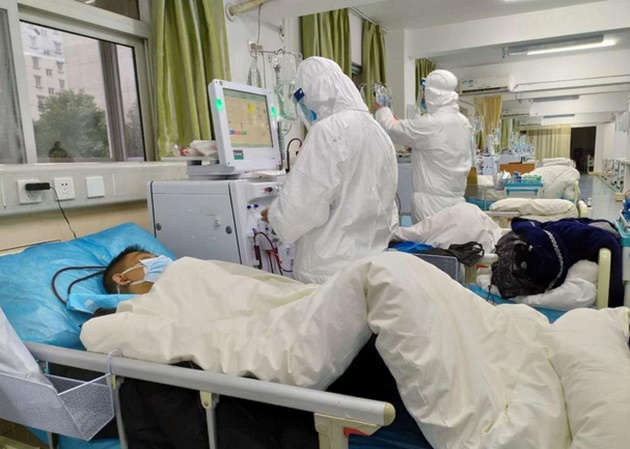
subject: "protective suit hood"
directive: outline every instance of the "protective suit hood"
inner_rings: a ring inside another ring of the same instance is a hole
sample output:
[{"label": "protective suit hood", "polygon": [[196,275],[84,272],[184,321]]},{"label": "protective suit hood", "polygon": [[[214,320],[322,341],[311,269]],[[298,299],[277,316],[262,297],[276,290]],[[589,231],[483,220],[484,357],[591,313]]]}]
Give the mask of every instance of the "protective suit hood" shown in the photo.
[{"label": "protective suit hood", "polygon": [[453,108],[458,110],[458,95],[455,90],[457,89],[458,83],[457,77],[449,71],[445,70],[433,70],[427,77],[425,83],[425,99],[428,113],[435,112],[442,108]]},{"label": "protective suit hood", "polygon": [[306,106],[316,113],[318,122],[323,119],[337,113],[348,110],[358,110],[368,112],[368,108],[363,101],[359,92],[350,79],[334,61],[319,57],[309,57],[299,65],[297,76],[297,87],[301,87],[305,95],[303,100]]}]

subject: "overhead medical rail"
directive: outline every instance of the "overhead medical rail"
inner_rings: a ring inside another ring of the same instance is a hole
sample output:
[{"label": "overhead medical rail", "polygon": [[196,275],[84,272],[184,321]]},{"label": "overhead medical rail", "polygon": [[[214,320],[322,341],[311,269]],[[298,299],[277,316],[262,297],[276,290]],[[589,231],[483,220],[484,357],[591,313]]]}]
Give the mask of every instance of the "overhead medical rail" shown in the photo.
[{"label": "overhead medical rail", "polygon": [[[31,342],[24,343],[36,360],[103,373],[169,385],[238,398],[261,402],[315,413],[316,430],[320,433],[320,448],[347,448],[347,434],[356,431],[368,435],[393,422],[395,417],[395,408],[389,403],[298,387],[179,367],[123,358],[117,356],[109,357],[104,355]],[[213,436],[212,429],[209,425],[210,435]],[[212,408],[214,404],[207,406]]]}]

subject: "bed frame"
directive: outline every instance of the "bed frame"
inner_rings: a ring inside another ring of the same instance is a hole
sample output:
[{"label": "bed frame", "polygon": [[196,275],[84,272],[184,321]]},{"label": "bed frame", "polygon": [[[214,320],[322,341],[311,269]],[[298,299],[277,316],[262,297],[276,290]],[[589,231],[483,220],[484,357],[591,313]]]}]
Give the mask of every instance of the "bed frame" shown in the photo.
[{"label": "bed frame", "polygon": [[[221,374],[130,359],[116,356],[110,356],[36,343],[25,342],[27,347],[37,361],[45,363],[52,363],[107,374],[113,391],[114,410],[121,441],[121,449],[127,449],[118,393],[118,388],[125,377],[191,389],[199,391],[201,402],[206,411],[210,448],[217,449],[217,435],[215,411],[221,395],[261,402],[311,412],[314,416],[314,424],[319,436],[319,448],[324,449],[347,449],[350,434],[371,435],[379,429],[392,423],[396,415],[394,407],[389,403],[256,380]],[[29,446],[6,440],[6,447],[24,448]],[[54,449],[52,434],[48,432],[48,444],[50,449]],[[9,419],[18,424],[26,424],[17,420]]]}]

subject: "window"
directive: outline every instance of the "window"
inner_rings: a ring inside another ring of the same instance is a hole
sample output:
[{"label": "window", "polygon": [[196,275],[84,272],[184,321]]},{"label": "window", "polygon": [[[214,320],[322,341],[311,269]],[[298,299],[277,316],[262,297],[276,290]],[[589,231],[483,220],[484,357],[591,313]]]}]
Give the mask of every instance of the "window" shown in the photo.
[{"label": "window", "polygon": [[[143,161],[147,154],[153,159],[153,140],[143,138],[152,135],[152,112],[149,107],[150,87],[147,60],[147,45],[150,34],[150,24],[90,6],[77,4],[77,8],[62,8],[51,15],[50,5],[58,1],[0,0],[0,164],[31,164],[50,161],[49,151],[57,140],[70,155],[70,160],[80,162],[86,161],[105,162],[131,159]],[[115,8],[137,7],[137,0],[95,0],[95,3],[116,3]],[[71,0],[58,0],[61,5]]]},{"label": "window", "polygon": [[352,66],[352,80],[356,87],[359,88],[362,82],[362,66],[353,63]]},{"label": "window", "polygon": [[135,19],[139,20],[140,18],[138,0],[118,0],[114,1],[100,0],[91,1],[87,0],[76,0],[82,3],[86,3],[92,6],[120,14]]},{"label": "window", "polygon": [[9,21],[9,15],[7,11],[0,8],[0,114],[1,118],[0,123],[0,163],[11,164],[24,162],[24,151],[25,151],[19,105],[17,83],[13,61],[13,55],[8,25]]},{"label": "window", "polygon": [[[33,119],[37,161],[49,161],[49,151],[58,141],[74,161],[102,161],[136,159],[144,160],[145,154],[142,123],[138,101],[137,75],[134,54],[132,48],[64,31],[53,37],[52,29],[48,29],[50,38],[42,38],[41,46],[47,49],[55,45],[55,52],[63,55],[55,60],[58,71],[64,70],[63,79],[58,79],[59,89],[46,84],[48,95],[36,104],[31,104],[31,115]],[[30,89],[41,88],[41,76],[39,83]],[[52,69],[46,69],[46,75],[52,75]],[[21,22],[23,29],[30,25],[25,22]],[[46,28],[38,25],[38,29]]]}]

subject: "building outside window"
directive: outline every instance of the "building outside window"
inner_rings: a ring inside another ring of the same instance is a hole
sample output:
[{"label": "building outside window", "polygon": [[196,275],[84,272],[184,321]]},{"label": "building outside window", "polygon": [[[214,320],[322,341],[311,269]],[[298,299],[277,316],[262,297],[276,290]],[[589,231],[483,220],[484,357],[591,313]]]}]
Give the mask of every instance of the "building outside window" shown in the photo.
[{"label": "building outside window", "polygon": [[[92,19],[100,14],[97,8],[78,5],[75,13],[61,11],[55,16],[37,2],[28,7],[15,0],[0,0],[0,117],[0,164],[13,164],[46,162],[50,160],[49,150],[59,141],[73,161],[101,161],[146,160],[147,147],[152,158],[154,142],[150,139],[145,143],[145,136],[150,136],[151,118],[149,80],[146,57],[149,28],[147,23],[121,16],[118,23],[104,25],[95,30]],[[132,16],[138,12],[138,0],[116,2],[116,8],[128,9],[116,13]],[[16,55],[15,51],[23,51],[24,57]],[[102,16],[112,17],[110,11]],[[145,117],[148,129],[142,124]]]}]

